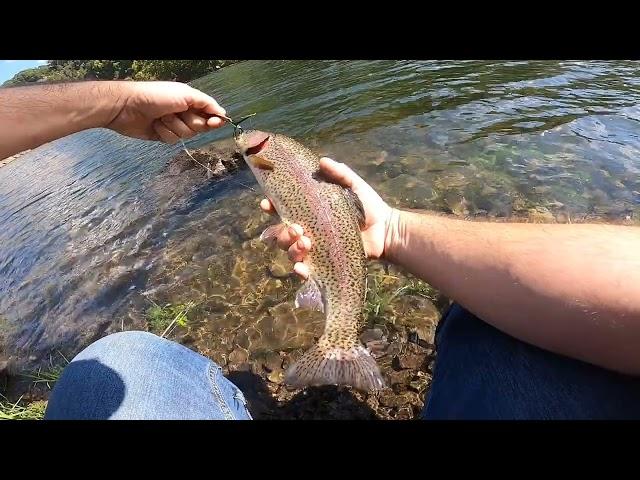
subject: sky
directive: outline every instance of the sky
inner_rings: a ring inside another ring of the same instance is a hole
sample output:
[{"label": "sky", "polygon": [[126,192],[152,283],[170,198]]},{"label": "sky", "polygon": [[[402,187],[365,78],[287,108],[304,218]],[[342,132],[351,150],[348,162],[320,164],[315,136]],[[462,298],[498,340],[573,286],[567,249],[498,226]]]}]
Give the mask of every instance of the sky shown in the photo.
[{"label": "sky", "polygon": [[33,68],[46,63],[46,60],[0,60],[0,85],[7,80],[13,77],[18,72],[29,68]]}]

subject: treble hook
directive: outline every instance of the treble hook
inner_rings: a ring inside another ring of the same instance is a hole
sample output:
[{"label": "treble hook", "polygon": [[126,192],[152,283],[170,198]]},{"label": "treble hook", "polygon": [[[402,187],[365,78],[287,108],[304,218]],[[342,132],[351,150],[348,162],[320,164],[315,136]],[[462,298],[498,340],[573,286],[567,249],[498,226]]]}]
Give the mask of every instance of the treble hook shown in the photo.
[{"label": "treble hook", "polygon": [[238,138],[243,132],[243,130],[240,124],[247,120],[247,119],[256,115],[256,113],[251,114],[244,117],[236,123],[232,122],[230,122],[234,127],[234,138]]},{"label": "treble hook", "polygon": [[247,120],[247,119],[256,115],[256,112],[246,116],[237,122],[235,122],[229,117],[224,115],[220,115],[216,114],[215,116],[223,119],[229,123],[234,127],[234,138],[238,138],[243,132],[243,130],[240,124]]}]

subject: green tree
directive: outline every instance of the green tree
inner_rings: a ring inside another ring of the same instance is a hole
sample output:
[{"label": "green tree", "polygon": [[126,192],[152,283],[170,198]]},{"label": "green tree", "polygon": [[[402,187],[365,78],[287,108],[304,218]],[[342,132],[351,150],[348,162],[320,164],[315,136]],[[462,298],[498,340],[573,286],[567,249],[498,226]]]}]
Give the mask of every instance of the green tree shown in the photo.
[{"label": "green tree", "polygon": [[45,81],[48,70],[48,66],[46,65],[35,67],[36,68],[27,69],[17,73],[14,77],[4,83],[3,85],[8,86],[13,86],[17,85],[35,83],[41,81]]},{"label": "green tree", "polygon": [[170,80],[184,82],[200,77],[220,68],[224,61],[216,60],[137,60],[133,62],[134,79],[139,80]]},{"label": "green tree", "polygon": [[107,80],[124,79],[147,80],[169,80],[187,82],[205,75],[230,64],[238,62],[236,60],[49,60],[47,64],[39,67],[22,71],[3,84],[3,86],[11,86],[42,82],[57,82],[90,79]]}]

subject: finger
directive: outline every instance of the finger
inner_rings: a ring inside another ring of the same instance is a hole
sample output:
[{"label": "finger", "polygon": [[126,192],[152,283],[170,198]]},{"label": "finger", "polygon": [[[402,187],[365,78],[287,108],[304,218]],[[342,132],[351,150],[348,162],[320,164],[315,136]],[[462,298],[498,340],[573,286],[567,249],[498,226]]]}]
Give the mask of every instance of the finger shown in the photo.
[{"label": "finger", "polygon": [[298,262],[294,264],[294,272],[305,280],[309,278],[310,272],[309,268],[306,264],[301,262]]},{"label": "finger", "polygon": [[160,140],[166,143],[171,144],[175,144],[179,139],[177,135],[171,131],[159,120],[155,120],[153,123],[153,128]]},{"label": "finger", "polygon": [[274,214],[276,213],[275,208],[274,208],[272,203],[269,199],[265,198],[266,199],[262,199],[260,203],[260,207],[265,213]]},{"label": "finger", "polygon": [[203,111],[210,114],[226,115],[226,110],[219,105],[215,99],[201,91],[192,88],[192,93],[191,98],[188,99],[188,103],[195,108]]},{"label": "finger", "polygon": [[322,157],[320,160],[320,168],[325,176],[330,180],[350,189],[353,185],[354,180],[357,176],[347,165],[335,161],[326,157]]},{"label": "finger", "polygon": [[365,191],[366,188],[371,189],[371,188],[362,177],[361,177],[348,166],[343,163],[337,162],[327,157],[320,158],[320,168],[327,179],[345,187],[350,188],[357,193],[360,191]]},{"label": "finger", "polygon": [[224,124],[224,120],[219,117],[215,116],[213,116],[207,119],[207,126],[211,128],[217,128],[223,125]]},{"label": "finger", "polygon": [[290,246],[300,238],[304,234],[301,226],[294,224],[289,227],[284,229],[278,236],[277,241],[278,246],[283,250],[288,250]]},{"label": "finger", "polygon": [[207,131],[207,118],[197,115],[194,111],[191,110],[178,114],[178,116],[187,127],[196,132],[203,132]]},{"label": "finger", "polygon": [[182,138],[190,138],[194,136],[197,132],[192,130],[179,118],[173,114],[169,114],[171,115],[166,115],[161,118],[162,123],[171,131],[179,137]]},{"label": "finger", "polygon": [[288,250],[288,256],[291,261],[295,262],[299,262],[304,260],[310,249],[311,243],[309,238],[303,236],[297,240],[294,244],[292,244]]}]

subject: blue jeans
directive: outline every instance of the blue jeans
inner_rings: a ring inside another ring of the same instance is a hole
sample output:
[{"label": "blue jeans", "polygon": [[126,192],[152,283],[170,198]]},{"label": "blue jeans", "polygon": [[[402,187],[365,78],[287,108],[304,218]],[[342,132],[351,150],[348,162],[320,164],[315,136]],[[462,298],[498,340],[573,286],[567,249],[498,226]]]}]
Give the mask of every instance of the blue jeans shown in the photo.
[{"label": "blue jeans", "polygon": [[434,370],[434,376],[423,413],[425,419],[459,419],[482,420],[509,419],[640,419],[640,379],[620,374],[540,349],[503,333],[479,319],[455,303],[437,327],[436,336],[437,358]]},{"label": "blue jeans", "polygon": [[66,368],[53,389],[44,419],[205,419],[218,420],[251,419],[242,392],[222,375],[220,367],[201,355],[183,346],[147,332],[131,331],[112,334],[93,343],[75,357]]},{"label": "blue jeans", "polygon": [[[436,337],[437,355],[433,381],[423,414],[425,419],[617,419],[640,418],[640,381],[533,347],[504,334],[479,319],[455,304],[439,325]],[[185,347],[145,332],[121,332],[98,340],[73,359],[55,386],[45,415],[45,419],[251,419],[244,396],[237,387],[223,376],[219,367],[209,360]]]}]

